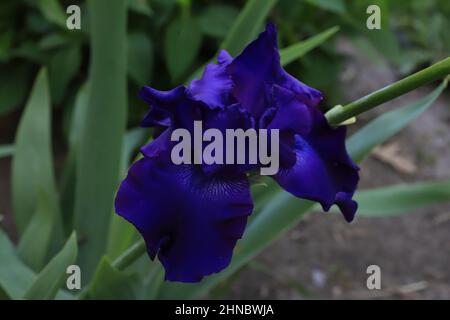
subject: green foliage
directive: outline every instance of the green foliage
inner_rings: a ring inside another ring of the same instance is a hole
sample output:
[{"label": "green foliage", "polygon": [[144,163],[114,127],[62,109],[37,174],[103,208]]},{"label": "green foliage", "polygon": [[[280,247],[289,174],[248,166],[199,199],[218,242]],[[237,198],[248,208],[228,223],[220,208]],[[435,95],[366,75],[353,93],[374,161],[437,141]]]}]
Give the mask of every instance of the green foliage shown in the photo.
[{"label": "green foliage", "polygon": [[24,299],[53,299],[57,294],[65,279],[67,267],[75,263],[77,255],[77,242],[75,233],[73,233],[63,248],[45,267],[38,275],[30,287],[25,294]]},{"label": "green foliage", "polygon": [[225,49],[233,56],[239,54],[248,43],[253,40],[261,29],[266,18],[278,0],[269,0],[265,1],[253,0],[249,0],[234,23],[221,46],[221,49]]},{"label": "green foliage", "polygon": [[355,199],[359,204],[359,214],[363,216],[374,217],[382,217],[397,214],[409,213],[414,210],[435,204],[450,202],[450,181],[446,181],[440,181],[424,182],[412,184],[404,184],[379,188],[375,189],[358,192]]},{"label": "green foliage", "polygon": [[[89,83],[90,87],[88,105],[83,121],[82,129],[80,133],[80,143],[77,149],[77,169],[74,213],[75,229],[79,237],[84,242],[80,247],[78,263],[84,271],[84,279],[89,279],[99,259],[106,248],[106,237],[110,220],[113,200],[119,177],[120,161],[123,136],[125,131],[126,119],[126,7],[125,0],[111,2],[106,0],[89,1],[91,32],[91,66]],[[114,28],[111,28],[111,21],[114,21]]]},{"label": "green foliage", "polygon": [[42,191],[49,197],[49,209],[51,210],[52,218],[56,221],[55,230],[61,236],[60,216],[53,171],[53,166],[51,146],[50,121],[50,102],[47,75],[46,69],[44,69],[39,72],[34,85],[32,92],[20,121],[16,136],[15,147],[15,151],[12,164],[12,182],[13,202],[15,213],[15,219],[19,232],[23,233],[35,211],[39,192]]},{"label": "green foliage", "polygon": [[301,57],[324,42],[329,38],[339,31],[339,27],[333,27],[327,30],[326,30],[319,34],[309,39],[290,46],[281,50],[280,51],[280,56],[282,65],[286,65],[292,62]]},{"label": "green foliage", "polygon": [[146,84],[150,84],[153,70],[153,48],[152,43],[145,33],[132,33],[128,35],[128,72],[131,78],[135,81],[137,85]]},{"label": "green foliage", "polygon": [[17,250],[20,257],[27,265],[35,271],[40,271],[45,263],[51,239],[52,230],[55,222],[52,216],[52,211],[49,196],[43,192],[38,193],[37,208],[20,240]]},{"label": "green foliage", "polygon": [[188,16],[182,16],[172,21],[168,26],[166,31],[164,44],[167,67],[174,82],[179,81],[182,75],[186,74],[186,73],[196,57],[201,45],[202,39],[201,31],[196,20],[193,19]]},{"label": "green foliage", "polygon": [[25,99],[29,89],[28,84],[30,77],[30,70],[28,66],[16,66],[18,67],[4,66],[0,75],[0,116],[9,113],[19,106]]},{"label": "green foliage", "polygon": [[348,139],[348,151],[352,154],[355,161],[361,161],[369,154],[371,150],[379,144],[381,144],[394,135],[415,119],[433,104],[443,91],[445,87],[445,83],[443,83],[431,93],[420,100],[410,104],[385,113],[380,116],[368,124]]},{"label": "green foliage", "polygon": [[127,300],[128,299],[135,299],[139,297],[137,290],[137,288],[141,281],[134,275],[130,275],[123,272],[114,267],[108,259],[105,256],[100,262],[93,278],[92,284],[90,286],[88,295],[90,299],[112,299],[116,300],[121,299]]},{"label": "green foliage", "polygon": [[225,37],[232,26],[238,15],[239,11],[235,7],[227,5],[220,5],[222,4],[214,5],[214,4],[202,10],[198,19],[201,30],[204,34],[209,36],[216,37],[220,39]]},{"label": "green foliage", "polygon": [[34,280],[35,276],[30,268],[25,265],[18,257],[14,247],[4,232],[0,228],[0,287],[9,298],[14,299],[18,299],[22,298]]}]

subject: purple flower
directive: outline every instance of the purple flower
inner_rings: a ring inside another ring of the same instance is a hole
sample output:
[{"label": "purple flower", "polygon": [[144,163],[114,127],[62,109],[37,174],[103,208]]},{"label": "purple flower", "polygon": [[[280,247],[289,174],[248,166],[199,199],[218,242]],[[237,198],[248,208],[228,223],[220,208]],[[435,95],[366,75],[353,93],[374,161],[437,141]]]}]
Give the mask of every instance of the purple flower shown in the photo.
[{"label": "purple flower", "polygon": [[264,32],[234,60],[225,50],[220,53],[217,64],[210,64],[206,68],[201,79],[193,81],[188,87],[180,86],[165,93],[145,86],[139,94],[151,107],[142,122],[142,126],[155,126],[162,129],[162,133],[153,141],[140,149],[145,156],[133,165],[119,188],[115,202],[116,212],[135,226],[145,239],[149,256],[153,259],[157,254],[166,271],[166,279],[172,281],[197,282],[207,275],[221,271],[229,265],[235,244],[242,236],[253,205],[247,173],[261,167],[261,164],[173,164],[170,157],[172,147],[171,134],[176,129],[183,128],[191,132],[195,121],[202,121],[205,128],[215,128],[223,132],[227,129],[278,129],[280,134],[280,170],[273,177],[282,188],[296,196],[319,202],[326,212],[335,203],[349,222],[354,218],[357,206],[352,197],[358,182],[358,168],[348,156],[345,146],[346,128],[342,127],[334,129],[329,126],[324,116],[316,107],[322,99],[320,92],[302,83],[291,76],[281,67],[275,27],[269,24]]}]

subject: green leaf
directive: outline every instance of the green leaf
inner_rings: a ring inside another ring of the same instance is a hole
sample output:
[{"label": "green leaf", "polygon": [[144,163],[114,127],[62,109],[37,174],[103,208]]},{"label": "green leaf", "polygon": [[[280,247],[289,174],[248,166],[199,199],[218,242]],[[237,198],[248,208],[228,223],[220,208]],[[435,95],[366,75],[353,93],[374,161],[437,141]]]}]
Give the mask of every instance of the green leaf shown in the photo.
[{"label": "green leaf", "polygon": [[11,297],[5,292],[1,286],[0,287],[0,301],[7,300],[11,300]]},{"label": "green leaf", "polygon": [[[109,258],[114,259],[123,253],[138,237],[134,226],[119,216],[113,211],[112,216],[108,239],[107,249],[106,253]],[[134,151],[146,141],[150,135],[147,129],[139,128],[135,128],[128,131],[125,136],[122,154],[121,168],[122,176],[126,176],[127,169],[132,158]]]},{"label": "green leaf", "polygon": [[34,280],[35,276],[31,269],[24,265],[22,261],[18,258],[13,245],[10,241],[5,233],[0,228],[0,286],[11,299],[21,299]]},{"label": "green leaf", "polygon": [[18,253],[21,259],[30,267],[35,271],[40,271],[45,264],[51,238],[53,223],[50,200],[48,196],[45,192],[40,192],[38,195],[37,209],[20,240],[18,248]]},{"label": "green leaf", "polygon": [[79,238],[83,240],[80,250],[78,263],[83,271],[83,281],[89,280],[93,273],[100,257],[105,251],[114,197],[120,176],[121,155],[126,123],[127,100],[126,69],[126,17],[127,13],[125,0],[108,1],[104,0],[88,1],[90,20],[91,44],[91,60],[89,84],[90,91],[88,107],[82,123],[82,132],[80,132],[80,144],[77,150],[77,174],[74,217],[75,227]]},{"label": "green leaf", "polygon": [[394,110],[384,113],[358,131],[347,140],[347,145],[348,151],[352,156],[355,161],[359,162],[363,160],[370,152],[374,148],[378,145],[384,142],[404,128],[432,105],[444,90],[445,84],[443,83],[428,95],[418,101]]},{"label": "green leaf", "polygon": [[128,72],[130,76],[136,83],[141,86],[150,83],[153,70],[153,49],[152,44],[148,36],[144,33],[133,33],[128,35]]},{"label": "green leaf", "polygon": [[9,156],[13,155],[14,149],[14,145],[0,145],[0,159],[5,157],[9,157]]},{"label": "green leaf", "polygon": [[81,138],[80,136],[83,131],[83,122],[86,116],[88,107],[89,91],[88,84],[84,84],[80,88],[76,97],[70,121],[70,127],[68,136],[69,144],[69,152],[64,164],[63,174],[60,183],[60,199],[63,216],[64,226],[66,231],[73,230],[73,216],[76,187],[76,172],[77,168],[76,166],[77,150],[79,147]]},{"label": "green leaf", "polygon": [[117,300],[134,299],[138,299],[138,293],[136,289],[139,283],[139,279],[133,274],[128,274],[115,268],[107,257],[103,257],[99,264],[89,288],[88,297],[91,299],[106,299],[104,300],[112,299]]},{"label": "green leaf", "polygon": [[197,55],[201,45],[202,39],[202,35],[196,20],[183,16],[172,21],[169,25],[165,33],[164,44],[167,67],[173,81],[177,81],[188,71]]},{"label": "green leaf", "polygon": [[27,65],[19,66],[15,67],[5,66],[2,65],[2,71],[0,74],[0,116],[8,113],[12,111],[21,105],[24,101],[27,95],[27,92],[29,88],[30,70]]},{"label": "green leaf", "polygon": [[395,214],[408,213],[414,210],[431,205],[446,202],[450,202],[450,180],[442,181],[422,182],[413,184],[403,184],[361,191],[355,195],[355,200],[359,203],[358,215],[372,217],[382,217]]},{"label": "green leaf", "polygon": [[[46,69],[42,69],[37,76],[32,92],[20,121],[16,135],[15,147],[15,151],[12,163],[12,184],[13,204],[15,215],[15,220],[19,233],[23,233],[28,223],[31,219],[36,209],[37,200],[39,189],[49,195],[53,219],[60,220],[58,203],[54,179],[51,142],[50,104]],[[56,223],[57,233],[61,232],[59,223]]]},{"label": "green leaf", "polygon": [[147,0],[128,0],[128,8],[133,11],[147,16],[150,17],[153,15],[153,12],[150,6],[149,5]]},{"label": "green leaf", "polygon": [[[31,269],[28,268],[18,257],[12,244],[5,233],[0,228],[0,291],[4,291],[10,299],[21,299],[30,287],[36,278],[36,276]],[[63,300],[73,299],[73,296],[64,291],[60,290],[55,298]]]},{"label": "green leaf", "polygon": [[247,3],[234,23],[221,46],[221,49],[225,49],[233,56],[237,55],[244,49],[246,45],[254,39],[262,28],[264,22],[271,10],[277,2],[277,0],[267,0],[263,1],[259,0],[250,0],[246,2]]},{"label": "green leaf", "polygon": [[306,40],[290,46],[281,50],[280,49],[281,64],[284,66],[299,58],[303,56],[307,53],[323,43],[332,36],[339,31],[339,27],[335,26],[324,31]]},{"label": "green leaf", "polygon": [[64,282],[66,275],[67,267],[74,264],[76,260],[78,250],[77,245],[76,234],[73,233],[63,248],[45,267],[38,275],[30,288],[23,297],[26,299],[40,299],[45,300],[54,298]]},{"label": "green leaf", "polygon": [[79,46],[70,46],[56,51],[56,52],[51,58],[49,64],[49,77],[52,100],[57,104],[60,104],[65,95],[68,86],[79,70],[81,62],[81,51]]},{"label": "green leaf", "polygon": [[66,21],[67,17],[60,3],[56,0],[38,0],[37,5],[42,14],[47,20],[56,24],[61,27],[66,28]]},{"label": "green leaf", "polygon": [[330,11],[335,13],[342,14],[346,12],[346,6],[344,1],[342,0],[305,0],[309,3],[320,8]]},{"label": "green leaf", "polygon": [[209,6],[204,10],[203,10],[198,19],[200,28],[204,34],[215,37],[220,38],[225,37],[232,26],[238,15],[239,11],[235,7],[228,5],[214,4]]}]

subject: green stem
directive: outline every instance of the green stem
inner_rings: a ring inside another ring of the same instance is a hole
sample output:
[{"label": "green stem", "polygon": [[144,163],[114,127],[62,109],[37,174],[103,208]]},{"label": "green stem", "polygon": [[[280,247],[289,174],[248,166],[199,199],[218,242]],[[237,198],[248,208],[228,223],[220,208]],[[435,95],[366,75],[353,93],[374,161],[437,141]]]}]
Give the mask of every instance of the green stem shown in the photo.
[{"label": "green stem", "polygon": [[325,115],[330,125],[336,126],[347,120],[386,102],[398,97],[419,87],[430,83],[437,80],[441,79],[450,74],[450,57],[447,58],[429,67],[381,89],[344,106],[337,106],[330,110]]},{"label": "green stem", "polygon": [[126,251],[113,262],[113,266],[117,268],[119,270],[124,270],[134,262],[146,252],[146,247],[145,242],[141,239],[135,243]]}]

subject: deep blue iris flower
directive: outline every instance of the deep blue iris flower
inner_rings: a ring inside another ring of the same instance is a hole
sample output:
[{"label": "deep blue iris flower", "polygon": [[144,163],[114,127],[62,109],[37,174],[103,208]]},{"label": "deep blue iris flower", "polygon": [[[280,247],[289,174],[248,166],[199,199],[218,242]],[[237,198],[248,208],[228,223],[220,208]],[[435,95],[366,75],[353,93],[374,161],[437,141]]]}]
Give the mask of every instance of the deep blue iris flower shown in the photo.
[{"label": "deep blue iris flower", "polygon": [[173,130],[180,128],[192,130],[194,121],[201,120],[206,128],[216,128],[220,130],[240,128],[244,129],[253,128],[278,129],[280,134],[280,170],[272,177],[282,188],[296,196],[319,202],[326,212],[335,203],[349,223],[354,217],[358,205],[351,199],[358,183],[358,168],[348,156],[345,146],[346,127],[330,128],[323,114],[315,107],[322,99],[321,93],[292,77],[281,67],[275,26],[269,24],[264,32],[235,59],[223,50],[218,57],[218,63],[207,66],[201,79],[193,81],[188,87],[180,86],[165,92],[144,86],[139,96],[151,106],[141,124],[145,127],[155,126],[164,130],[157,138],[141,149],[144,157],[133,165],[119,188],[115,202],[116,212],[135,226],[145,239],[149,256],[153,259],[157,254],[165,269],[167,281],[197,282],[207,275],[221,271],[229,265],[236,242],[242,237],[249,216],[252,212],[253,207],[248,174],[259,165],[190,165],[186,164],[176,165],[171,162],[170,155],[172,144],[170,137]]}]

